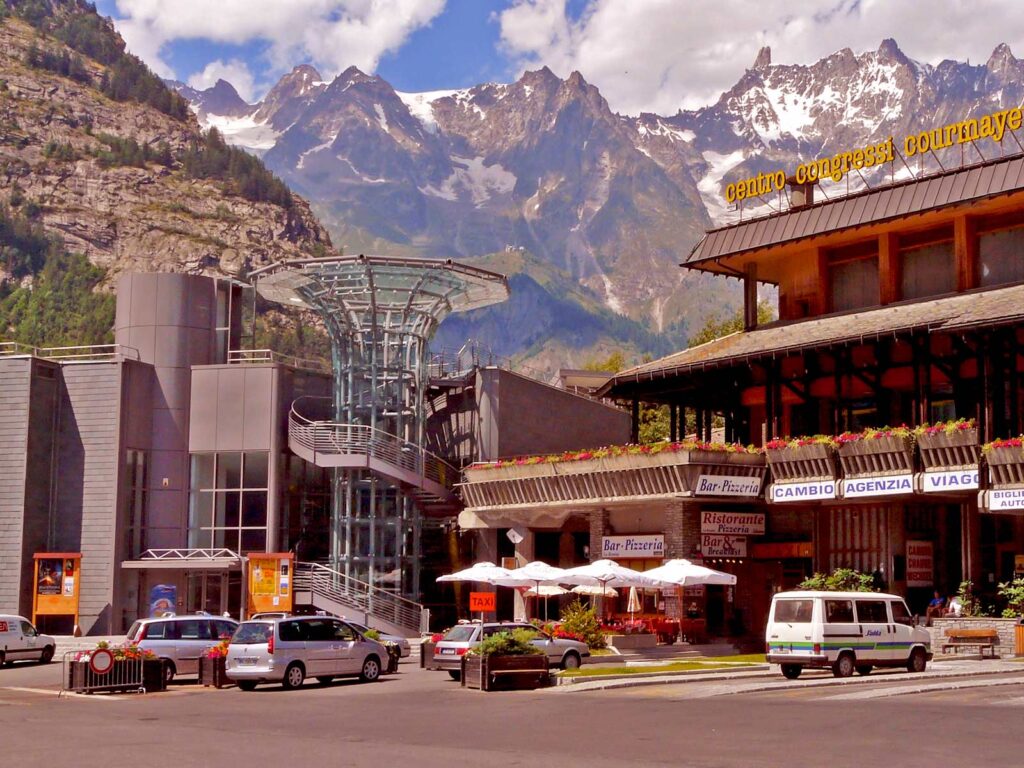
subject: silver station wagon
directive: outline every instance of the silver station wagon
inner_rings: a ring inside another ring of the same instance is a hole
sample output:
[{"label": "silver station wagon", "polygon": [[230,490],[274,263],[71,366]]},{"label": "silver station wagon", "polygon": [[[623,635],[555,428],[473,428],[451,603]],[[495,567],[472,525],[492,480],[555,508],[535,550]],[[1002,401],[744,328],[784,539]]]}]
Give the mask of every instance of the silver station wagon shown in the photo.
[{"label": "silver station wagon", "polygon": [[279,618],[243,622],[232,637],[226,661],[226,674],[244,691],[253,690],[259,683],[268,682],[280,683],[287,689],[299,688],[307,677],[314,677],[322,683],[328,683],[336,677],[355,676],[366,682],[377,681],[387,663],[388,651],[381,643],[366,638],[350,624],[338,618],[313,616]]},{"label": "silver station wagon", "polygon": [[145,650],[149,650],[164,661],[165,678],[169,682],[177,675],[198,675],[199,658],[211,647],[232,636],[239,624],[236,620],[225,617],[216,617],[205,615],[171,616],[139,620],[133,623],[127,635],[127,640]]}]

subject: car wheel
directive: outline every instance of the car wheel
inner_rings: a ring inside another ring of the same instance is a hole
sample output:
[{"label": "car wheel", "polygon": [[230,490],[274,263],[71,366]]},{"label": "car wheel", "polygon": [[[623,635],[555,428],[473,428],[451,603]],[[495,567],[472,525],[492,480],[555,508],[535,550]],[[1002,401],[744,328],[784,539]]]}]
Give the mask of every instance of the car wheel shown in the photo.
[{"label": "car wheel", "polygon": [[289,690],[298,688],[303,684],[305,677],[305,672],[303,666],[296,662],[294,662],[286,668],[282,684],[284,688]]},{"label": "car wheel", "polygon": [[564,670],[572,670],[579,669],[581,665],[581,658],[578,653],[571,651],[566,653],[562,660],[561,667]]},{"label": "car wheel", "polygon": [[461,670],[449,670],[448,675],[455,681],[461,681]]},{"label": "car wheel", "polygon": [[42,664],[49,664],[52,660],[54,656],[54,646],[46,646],[43,650],[40,656],[39,663]]},{"label": "car wheel", "polygon": [[320,683],[324,685],[328,685],[333,682],[334,678],[333,676],[319,676],[315,679]]},{"label": "car wheel", "polygon": [[253,691],[256,687],[258,682],[251,680],[241,680],[236,682],[237,687],[242,691]]},{"label": "car wheel", "polygon": [[925,652],[921,649],[917,648],[912,653],[907,663],[907,671],[914,673],[920,673],[925,671],[927,664],[927,660]]},{"label": "car wheel", "polygon": [[833,675],[838,678],[846,678],[851,677],[855,669],[855,660],[853,654],[849,653],[842,653],[833,665]]},{"label": "car wheel", "polygon": [[379,659],[375,656],[371,655],[366,658],[363,663],[360,678],[364,682],[372,682],[379,679],[381,669]]},{"label": "car wheel", "polygon": [[176,666],[172,661],[165,659],[163,661],[163,671],[164,681],[166,685],[170,685],[176,674]]},{"label": "car wheel", "polygon": [[782,673],[785,678],[791,680],[796,680],[801,675],[802,669],[801,665],[787,664],[782,664],[781,669]]},{"label": "car wheel", "polygon": [[856,665],[855,669],[857,674],[861,676],[866,676],[870,674],[873,668],[873,665],[865,665]]}]

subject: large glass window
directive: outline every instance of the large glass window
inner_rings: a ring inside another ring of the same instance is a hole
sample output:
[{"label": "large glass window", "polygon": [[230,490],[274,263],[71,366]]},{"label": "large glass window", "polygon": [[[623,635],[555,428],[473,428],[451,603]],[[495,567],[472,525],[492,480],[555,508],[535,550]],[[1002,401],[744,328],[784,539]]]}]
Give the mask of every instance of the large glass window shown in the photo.
[{"label": "large glass window", "polygon": [[145,535],[147,494],[146,489],[147,471],[146,452],[129,448],[126,452],[126,471],[128,478],[128,509],[126,533],[126,555],[130,558],[137,558],[146,548]]},{"label": "large glass window", "polygon": [[1024,226],[980,234],[979,241],[980,281],[982,286],[992,286],[1020,282],[1024,282]]},{"label": "large glass window", "polygon": [[189,521],[189,546],[199,548],[226,548],[236,552],[265,551],[267,543],[267,515],[269,464],[267,452],[222,452],[206,454],[192,454],[191,459],[191,487]]},{"label": "large glass window", "polygon": [[902,298],[910,299],[947,294],[955,291],[956,285],[954,247],[952,241],[930,244],[901,251],[902,259]]},{"label": "large glass window", "polygon": [[870,257],[832,263],[829,269],[833,311],[846,311],[860,308],[876,306],[880,304],[879,273],[878,259],[876,255]]}]

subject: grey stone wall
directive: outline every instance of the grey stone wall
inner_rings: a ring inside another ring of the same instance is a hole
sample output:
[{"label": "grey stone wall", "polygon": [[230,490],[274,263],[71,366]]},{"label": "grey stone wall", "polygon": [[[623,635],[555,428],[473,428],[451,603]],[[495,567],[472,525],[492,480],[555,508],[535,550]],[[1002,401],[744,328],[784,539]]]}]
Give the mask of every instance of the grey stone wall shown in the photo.
[{"label": "grey stone wall", "polygon": [[28,428],[31,360],[26,358],[0,359],[0,611],[23,612],[21,593],[23,562],[22,544]]},{"label": "grey stone wall", "polygon": [[929,630],[932,636],[932,648],[935,653],[941,653],[942,645],[946,640],[945,630],[956,628],[961,629],[996,629],[999,635],[999,644],[995,649],[996,654],[1003,657],[1011,657],[1015,655],[1015,628],[1017,624],[1017,619],[985,618],[936,618]]},{"label": "grey stone wall", "polygon": [[609,514],[607,510],[601,510],[589,514],[590,525],[590,561],[601,559],[602,545],[602,538],[608,530],[609,526]]}]

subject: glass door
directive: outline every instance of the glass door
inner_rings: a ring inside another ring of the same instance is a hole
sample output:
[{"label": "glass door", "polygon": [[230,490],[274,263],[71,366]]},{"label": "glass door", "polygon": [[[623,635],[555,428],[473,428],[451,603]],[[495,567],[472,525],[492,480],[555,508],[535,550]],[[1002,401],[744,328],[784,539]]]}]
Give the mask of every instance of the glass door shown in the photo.
[{"label": "glass door", "polygon": [[228,574],[224,572],[215,572],[200,571],[187,574],[186,604],[185,609],[188,614],[193,614],[201,611],[214,615],[220,615],[228,610]]}]

